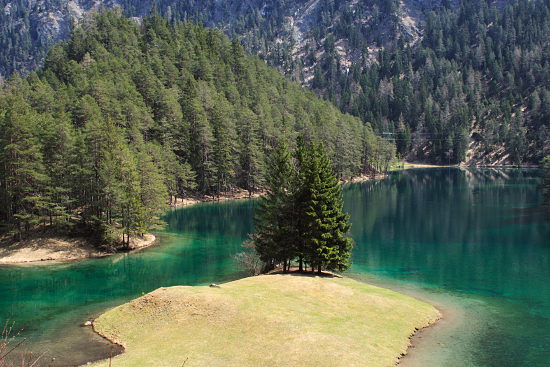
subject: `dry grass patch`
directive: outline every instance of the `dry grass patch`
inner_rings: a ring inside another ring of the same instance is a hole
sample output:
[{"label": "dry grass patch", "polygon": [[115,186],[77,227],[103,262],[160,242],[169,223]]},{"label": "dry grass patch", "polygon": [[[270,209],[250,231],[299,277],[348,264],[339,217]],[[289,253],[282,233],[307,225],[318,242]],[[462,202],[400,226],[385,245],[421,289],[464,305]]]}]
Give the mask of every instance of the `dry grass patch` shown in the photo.
[{"label": "dry grass patch", "polygon": [[[113,367],[136,366],[181,366],[185,363],[185,367],[206,366],[242,367],[251,366],[363,366],[392,366],[408,347],[410,335],[417,329],[436,321],[440,313],[432,306],[407,296],[346,278],[331,278],[289,275],[264,275],[223,284],[221,288],[199,287],[182,287],[162,288],[103,314],[94,323],[95,330],[126,347],[126,352],[113,360]],[[108,366],[108,362],[98,362],[93,366]]]}]

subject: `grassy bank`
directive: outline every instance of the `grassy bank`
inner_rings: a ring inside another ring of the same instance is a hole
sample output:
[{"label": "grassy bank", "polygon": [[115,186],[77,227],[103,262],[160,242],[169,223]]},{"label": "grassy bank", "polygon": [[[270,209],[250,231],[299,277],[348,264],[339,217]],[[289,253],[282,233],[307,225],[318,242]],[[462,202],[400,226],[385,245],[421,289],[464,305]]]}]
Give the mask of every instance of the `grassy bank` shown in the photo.
[{"label": "grassy bank", "polygon": [[[133,301],[106,312],[94,322],[95,329],[101,334],[125,347],[127,351],[112,361],[114,367],[151,365],[158,366],[304,366],[392,366],[401,354],[406,352],[411,333],[436,321],[440,313],[432,306],[407,296],[346,278],[336,278],[289,275],[264,275],[223,284],[220,288],[200,287],[182,287],[162,288]],[[109,361],[96,362],[93,366],[109,366]]]}]

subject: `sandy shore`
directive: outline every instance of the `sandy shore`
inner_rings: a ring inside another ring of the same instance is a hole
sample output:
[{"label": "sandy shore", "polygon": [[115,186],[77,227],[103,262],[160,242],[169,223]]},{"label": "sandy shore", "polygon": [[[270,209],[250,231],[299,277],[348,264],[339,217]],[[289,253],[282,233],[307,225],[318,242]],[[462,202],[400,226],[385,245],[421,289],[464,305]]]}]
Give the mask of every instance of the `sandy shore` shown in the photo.
[{"label": "sandy shore", "polygon": [[243,200],[247,199],[260,197],[263,193],[262,191],[256,192],[249,194],[247,190],[237,189],[228,192],[224,192],[219,195],[215,196],[205,195],[191,195],[185,198],[176,198],[174,202],[172,202],[171,207],[176,208],[199,204],[203,203],[236,200]]},{"label": "sandy shore", "polygon": [[344,180],[340,181],[340,184],[344,184],[355,183],[364,182],[372,180],[377,180],[382,179],[387,177],[389,175],[386,173],[376,173],[378,174],[371,175],[367,175],[367,174],[359,176],[353,178],[348,180]]},{"label": "sandy shore", "polygon": [[[16,264],[61,262],[108,256],[117,253],[102,251],[94,247],[85,238],[72,238],[64,237],[48,236],[46,237],[34,237],[18,242],[7,243],[6,245],[0,245],[0,265],[7,264]],[[133,238],[130,242],[130,250],[134,251],[148,247],[155,243],[156,239],[154,235],[150,234],[146,234],[143,238]]]},{"label": "sandy shore", "polygon": [[520,164],[522,165],[507,164],[496,162],[494,164],[480,163],[473,163],[463,162],[459,164],[443,165],[409,162],[405,162],[400,166],[395,169],[398,170],[406,169],[423,168],[447,168],[452,167],[475,168],[539,168],[539,166],[535,164]]},{"label": "sandy shore", "polygon": [[423,163],[405,162],[403,166],[403,168],[398,168],[400,169],[404,169],[425,168],[443,168],[454,167],[458,167],[460,166],[456,164],[450,165],[443,165],[429,164]]}]

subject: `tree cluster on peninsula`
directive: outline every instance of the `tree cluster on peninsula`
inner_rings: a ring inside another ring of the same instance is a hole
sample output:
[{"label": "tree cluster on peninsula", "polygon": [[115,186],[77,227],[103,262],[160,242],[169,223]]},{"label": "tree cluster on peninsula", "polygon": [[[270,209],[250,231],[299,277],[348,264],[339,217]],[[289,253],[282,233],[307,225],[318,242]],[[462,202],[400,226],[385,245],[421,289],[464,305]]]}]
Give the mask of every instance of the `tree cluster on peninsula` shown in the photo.
[{"label": "tree cluster on peninsula", "polygon": [[268,271],[282,265],[283,272],[290,270],[292,263],[297,262],[299,271],[303,271],[308,265],[319,273],[324,269],[342,271],[349,267],[353,240],[347,235],[350,227],[348,214],[343,212],[342,189],[334,172],[332,163],[322,143],[305,142],[303,138],[299,137],[296,149],[291,156],[285,143],[278,145],[270,158],[270,168],[266,176],[268,188],[266,194],[261,200],[255,214],[256,232],[250,236],[250,242],[244,246],[253,247],[263,265],[263,271]]},{"label": "tree cluster on peninsula", "polygon": [[281,76],[259,59],[246,56],[239,42],[230,42],[222,32],[187,23],[170,24],[160,17],[145,18],[140,25],[116,12],[106,11],[84,21],[73,32],[70,40],[53,47],[47,55],[44,68],[23,78],[11,77],[0,91],[0,220],[2,229],[20,237],[35,227],[61,229],[95,236],[101,243],[117,241],[121,236],[126,244],[131,236],[143,234],[157,224],[166,204],[191,192],[213,195],[239,187],[252,192],[263,189],[267,154],[280,143],[295,144],[296,136],[323,142],[340,179],[386,169],[394,155],[394,146],[374,134],[370,125],[362,123],[358,118],[343,114],[335,107]]}]

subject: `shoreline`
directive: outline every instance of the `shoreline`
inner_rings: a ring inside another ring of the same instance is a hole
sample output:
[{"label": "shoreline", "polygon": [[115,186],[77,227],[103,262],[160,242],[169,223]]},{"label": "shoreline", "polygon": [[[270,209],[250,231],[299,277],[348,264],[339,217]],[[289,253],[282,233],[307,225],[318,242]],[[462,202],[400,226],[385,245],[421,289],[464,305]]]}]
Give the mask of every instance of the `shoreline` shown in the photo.
[{"label": "shoreline", "polygon": [[250,199],[257,198],[263,195],[263,191],[260,191],[249,194],[247,190],[239,189],[235,189],[227,192],[223,192],[216,196],[206,195],[189,195],[185,198],[175,198],[175,202],[170,203],[170,209],[176,209],[196,205],[206,203],[211,203],[227,201],[244,200]]},{"label": "shoreline", "polygon": [[90,244],[88,240],[84,238],[71,238],[59,236],[37,237],[27,239],[0,247],[0,265],[12,265],[16,266],[33,265],[47,265],[51,264],[106,257],[122,253],[133,253],[149,247],[156,243],[157,239],[155,235],[148,233],[142,238],[134,238],[130,240],[130,247],[128,251],[107,252],[97,248]]},{"label": "shoreline", "polygon": [[409,344],[405,353],[401,355],[395,365],[397,367],[408,367],[415,362],[410,360],[414,358],[414,354],[421,343],[422,343],[426,340],[435,339],[438,335],[433,335],[434,329],[441,326],[443,322],[449,322],[449,320],[453,318],[450,311],[446,308],[422,297],[417,297],[416,295],[409,293],[397,292],[430,304],[439,311],[439,317],[429,324],[415,330],[416,331],[409,336]]},{"label": "shoreline", "polygon": [[537,164],[531,163],[527,163],[518,165],[510,164],[468,164],[464,162],[457,164],[433,164],[417,162],[403,162],[393,170],[403,170],[421,168],[483,168],[506,169],[536,169],[541,167]]},{"label": "shoreline", "polygon": [[432,292],[430,288],[426,288],[422,286],[409,284],[405,281],[383,278],[372,274],[356,273],[351,272],[349,275],[352,279],[379,287],[391,290],[400,294],[406,295],[431,305],[439,311],[439,318],[432,323],[415,331],[409,338],[410,343],[406,352],[399,359],[396,363],[395,367],[423,367],[427,361],[427,356],[431,356],[445,348],[457,330],[460,330],[468,319],[467,313],[468,305],[464,300],[460,299],[455,295],[446,293]]},{"label": "shoreline", "polygon": [[[437,306],[431,302],[416,296],[394,290],[390,288],[377,285],[363,281],[358,281],[370,287],[374,287],[399,294],[399,295],[409,297],[431,306],[436,310],[437,314],[433,319],[427,320],[424,324],[415,326],[411,334],[407,338],[408,342],[404,351],[399,354],[394,356],[394,366],[402,366],[403,361],[406,361],[409,354],[416,346],[420,337],[428,330],[439,324],[443,319],[447,312],[438,305]],[[109,309],[91,321],[91,328],[93,332],[103,339],[108,341],[117,348],[117,352],[109,357],[90,361],[80,366],[82,366],[104,362],[110,361],[114,358],[117,358],[127,353],[127,345],[115,334],[111,337],[108,332],[100,330],[96,323],[103,315],[112,311],[114,309]],[[292,272],[286,274],[274,272],[267,275],[287,275],[302,276],[316,278],[318,277],[317,273],[292,274]],[[336,278],[354,280],[353,278],[336,274],[322,272],[321,278]],[[114,308],[122,307],[135,302],[144,296],[141,296]],[[172,288],[173,287],[165,288],[162,287],[151,292],[145,296]],[[259,276],[251,276],[228,282],[231,283],[252,278],[256,278]],[[226,282],[218,286],[223,287]],[[266,275],[259,275],[261,277]]]},{"label": "shoreline", "polygon": [[[72,238],[60,236],[34,236],[17,243],[9,243],[1,246],[2,239],[0,236],[0,265],[42,265],[106,257],[121,253],[131,253],[153,245],[158,239],[151,233],[145,235],[143,239],[137,238],[131,239],[131,248],[127,251],[106,252],[96,248],[85,238]],[[212,203],[226,201],[246,200],[261,197],[264,192],[260,191],[249,194],[246,190],[236,189],[231,191],[222,193],[218,196],[200,195],[191,195],[186,198],[176,198],[174,202],[170,204],[170,209],[176,209],[206,203]],[[343,184],[355,183],[385,178],[387,174],[360,175],[352,179],[339,182]]]},{"label": "shoreline", "polygon": [[[218,195],[189,195],[185,198],[176,198],[175,201],[170,204],[170,209],[176,209],[200,204],[221,202],[228,201],[247,200],[261,197],[266,192],[262,190],[249,194],[247,190],[241,189],[234,189],[230,191],[223,192]],[[352,183],[356,183],[382,179],[387,177],[388,173],[378,173],[373,175],[364,174],[350,179],[340,180],[339,184],[343,185]]]}]

